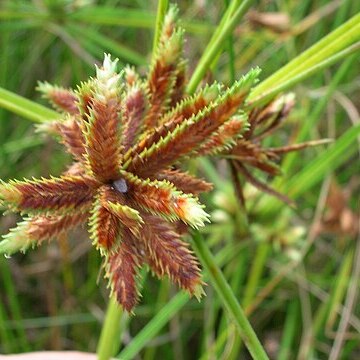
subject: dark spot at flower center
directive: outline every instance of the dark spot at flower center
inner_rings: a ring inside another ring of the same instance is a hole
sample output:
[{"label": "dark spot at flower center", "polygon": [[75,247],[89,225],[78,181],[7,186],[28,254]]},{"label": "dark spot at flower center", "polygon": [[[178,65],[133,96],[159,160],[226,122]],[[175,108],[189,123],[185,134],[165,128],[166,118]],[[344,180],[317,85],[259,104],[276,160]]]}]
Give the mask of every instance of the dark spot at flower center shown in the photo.
[{"label": "dark spot at flower center", "polygon": [[112,185],[118,192],[122,193],[126,193],[128,191],[128,187],[126,182],[125,179],[119,179],[115,181],[114,181]]}]

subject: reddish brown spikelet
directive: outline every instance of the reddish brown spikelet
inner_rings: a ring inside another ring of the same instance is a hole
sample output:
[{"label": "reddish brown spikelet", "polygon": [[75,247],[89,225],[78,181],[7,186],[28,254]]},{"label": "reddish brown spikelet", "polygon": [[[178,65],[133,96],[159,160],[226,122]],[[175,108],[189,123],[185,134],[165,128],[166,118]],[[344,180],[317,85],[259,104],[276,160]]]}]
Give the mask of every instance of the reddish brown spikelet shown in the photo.
[{"label": "reddish brown spikelet", "polygon": [[143,181],[137,178],[137,181],[132,181],[128,182],[129,186],[129,192],[128,197],[130,198],[134,205],[147,210],[154,213],[162,214],[169,217],[171,219],[175,219],[176,215],[174,207],[176,200],[176,192],[170,183],[162,182],[157,182]]},{"label": "reddish brown spikelet", "polygon": [[145,148],[141,153],[134,156],[129,164],[128,171],[134,172],[143,177],[147,177],[152,175],[154,171],[159,172],[167,168],[181,157],[193,150],[195,146],[198,147],[204,139],[203,134],[195,133],[196,124],[197,124],[203,121],[210,110],[208,108],[206,112],[202,112],[195,117],[186,120],[177,125],[173,131],[168,131],[166,136],[163,138],[161,137],[157,142],[153,143],[149,149]]},{"label": "reddish brown spikelet", "polygon": [[120,107],[115,99],[110,99],[109,101],[103,102],[98,100],[94,100],[91,106],[91,116],[87,124],[86,143],[86,155],[89,167],[94,175],[95,176],[102,181],[116,180],[118,176],[120,168],[120,142],[118,134],[119,114]]},{"label": "reddish brown spikelet", "polygon": [[32,218],[28,220],[29,224],[28,228],[27,233],[31,238],[35,239],[39,242],[57,237],[61,234],[65,233],[71,229],[86,222],[89,215],[86,211],[85,213],[81,213],[59,216],[39,216]]},{"label": "reddish brown spikelet", "polygon": [[171,95],[170,103],[170,107],[173,107],[178,103],[184,98],[185,90],[185,85],[187,81],[186,72],[186,64],[187,64],[185,60],[179,62],[177,69],[175,82],[173,91]]},{"label": "reddish brown spikelet", "polygon": [[166,180],[172,183],[180,190],[186,193],[198,194],[202,192],[206,192],[211,191],[213,187],[211,183],[209,183],[204,180],[195,177],[191,175],[186,172],[183,172],[179,170],[167,170],[155,177],[159,180]]},{"label": "reddish brown spikelet", "polygon": [[139,86],[133,86],[129,91],[126,98],[124,102],[123,117],[122,142],[125,152],[133,145],[135,140],[139,134],[143,124],[143,120],[144,116],[147,106],[147,96],[143,88]]},{"label": "reddish brown spikelet", "polygon": [[166,14],[163,21],[160,37],[159,42],[159,47],[162,47],[166,45],[166,43],[171,37],[176,29],[177,23],[178,12],[178,8],[176,6],[172,5],[171,5],[168,12]]},{"label": "reddish brown spikelet", "polygon": [[172,183],[165,181],[160,181],[156,180],[150,181],[151,179],[143,180],[131,174],[123,172],[123,175],[127,182],[128,186],[127,198],[132,207],[139,210],[143,209],[148,212],[156,215],[165,217],[167,220],[174,221],[180,219],[193,227],[197,228],[204,225],[204,221],[208,221],[208,215],[203,211],[203,206],[199,204],[198,199],[190,194],[179,191]]},{"label": "reddish brown spikelet", "polygon": [[185,99],[179,104],[171,111],[164,115],[160,120],[160,124],[165,124],[169,131],[173,131],[177,125],[181,123],[184,119],[188,119],[194,115],[204,110],[213,102],[217,99],[220,94],[221,90],[221,85],[217,83],[213,83],[215,84],[205,86],[204,88],[194,95]]},{"label": "reddish brown spikelet", "polygon": [[91,105],[93,100],[95,83],[94,79],[82,83],[78,88],[76,92],[76,93],[78,100],[77,105],[81,116],[83,121],[87,122],[90,114]]},{"label": "reddish brown spikelet", "polygon": [[246,123],[246,117],[234,116],[229,120],[222,125],[217,132],[213,133],[206,142],[205,141],[197,151],[197,154],[201,156],[211,154],[215,154],[224,150],[228,147],[232,147],[236,143],[236,139],[239,138],[240,134],[243,130]]},{"label": "reddish brown spikelet", "polygon": [[42,213],[62,213],[76,210],[79,211],[83,208],[88,206],[92,199],[95,190],[98,185],[97,181],[91,179],[78,176],[62,176],[58,178],[26,180],[17,182],[13,181],[8,184],[0,184],[0,196],[9,207],[16,211],[23,211],[28,213],[32,213],[39,211]]},{"label": "reddish brown spikelet", "polygon": [[130,66],[126,66],[124,70],[124,77],[126,84],[128,88],[132,88],[139,80],[139,76],[136,72],[134,68]]},{"label": "reddish brown spikelet", "polygon": [[138,236],[143,223],[143,221],[138,211],[126,205],[126,198],[122,194],[108,186],[104,186],[102,189],[100,199],[102,206],[110,212],[119,219],[123,226],[136,236]]},{"label": "reddish brown spikelet", "polygon": [[63,175],[76,176],[86,176],[86,170],[83,163],[79,162],[73,162],[64,173]]},{"label": "reddish brown spikelet", "polygon": [[122,237],[122,241],[117,251],[109,255],[106,265],[106,273],[109,278],[112,290],[115,295],[117,300],[127,312],[131,312],[137,303],[138,301],[139,295],[136,282],[137,272],[140,263],[136,251],[134,241],[130,233],[123,231]]},{"label": "reddish brown spikelet", "polygon": [[149,128],[156,126],[160,117],[168,108],[170,96],[172,94],[176,80],[177,66],[182,50],[182,39],[183,35],[182,31],[175,31],[165,45],[159,48],[157,55],[150,71],[147,84],[149,91],[149,110],[144,121],[148,129]]},{"label": "reddish brown spikelet", "polygon": [[280,174],[280,169],[277,164],[271,161],[270,158],[274,156],[265,149],[262,149],[258,144],[245,140],[239,140],[236,146],[231,150],[231,154],[235,156],[240,161],[248,164],[259,169],[268,173],[274,176]]},{"label": "reddish brown spikelet", "polygon": [[201,287],[202,283],[199,266],[197,261],[190,250],[188,244],[181,241],[179,234],[175,232],[171,224],[164,222],[153,216],[144,217],[145,222],[144,229],[142,233],[142,239],[149,266],[160,279],[167,274],[171,280],[176,283],[182,288],[188,291],[189,293],[198,297],[201,296]]},{"label": "reddish brown spikelet", "polygon": [[63,111],[73,115],[80,113],[77,106],[77,98],[75,93],[71,90],[56,86],[51,85],[45,82],[46,83],[39,83],[37,89],[42,92],[44,97],[48,99],[57,110]]},{"label": "reddish brown spikelet", "polygon": [[293,94],[288,94],[281,97],[275,99],[270,102],[266,105],[262,107],[253,109],[249,115],[249,125],[250,123],[249,131],[243,136],[246,138],[250,138],[254,139],[259,140],[267,136],[278,128],[282,123],[284,119],[286,119],[294,106],[295,102],[294,99]]},{"label": "reddish brown spikelet", "polygon": [[17,224],[16,228],[11,229],[7,235],[3,236],[3,240],[0,244],[0,252],[10,255],[20,250],[24,252],[30,247],[34,247],[39,245],[46,240],[49,240],[67,232],[74,227],[82,223],[86,220],[88,213],[79,213],[77,214],[58,216],[38,216],[31,218],[27,218],[23,221]]},{"label": "reddish brown spikelet", "polygon": [[[175,78],[173,88],[170,94],[170,100],[169,104],[171,108],[182,99],[184,95],[185,84],[186,80],[186,61],[180,57],[176,65]],[[166,14],[162,28],[159,44],[159,47],[164,47],[176,30],[178,13],[178,10],[176,6],[171,6],[167,14]]]},{"label": "reddish brown spikelet", "polygon": [[59,122],[57,126],[58,126],[59,132],[62,138],[62,142],[66,147],[69,153],[73,155],[77,160],[83,160],[83,156],[85,152],[84,143],[84,138],[79,124],[77,120],[73,117],[69,117],[63,122]]},{"label": "reddish brown spikelet", "polygon": [[98,199],[94,207],[91,211],[91,216],[89,222],[91,238],[96,247],[105,255],[111,251],[116,251],[117,247],[119,243],[120,227],[121,227],[120,221],[117,216],[108,211],[101,203],[101,199]]}]

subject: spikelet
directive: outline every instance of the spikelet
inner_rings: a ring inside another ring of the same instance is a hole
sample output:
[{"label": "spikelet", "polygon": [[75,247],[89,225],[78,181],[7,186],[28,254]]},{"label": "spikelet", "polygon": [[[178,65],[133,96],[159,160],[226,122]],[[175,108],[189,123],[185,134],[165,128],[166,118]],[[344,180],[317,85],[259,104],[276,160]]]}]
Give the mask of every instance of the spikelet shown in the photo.
[{"label": "spikelet", "polygon": [[200,148],[196,150],[196,154],[200,156],[209,155],[215,155],[224,151],[229,150],[236,145],[239,138],[241,138],[241,133],[246,129],[247,125],[247,117],[244,113],[243,115],[236,115],[232,117],[221,126],[219,127],[218,131],[214,132],[200,147]]},{"label": "spikelet", "polygon": [[170,221],[181,220],[193,227],[196,228],[203,226],[206,221],[209,221],[209,215],[203,210],[203,206],[199,204],[198,199],[194,197],[190,194],[186,194],[177,189],[173,184],[167,181],[149,180],[151,179],[144,180],[129,173],[122,172],[122,176],[126,179],[129,185],[129,196],[136,205],[152,214],[161,216]]},{"label": "spikelet", "polygon": [[140,215],[138,211],[126,205],[126,199],[120,194],[115,190],[108,186],[102,186],[100,197],[101,205],[108,211],[119,219],[124,228],[126,228],[132,233],[136,236],[138,236],[143,223],[143,220]]},{"label": "spikelet", "polygon": [[65,121],[60,122],[57,124],[58,132],[61,137],[61,141],[65,146],[69,153],[76,159],[80,161],[82,160],[85,153],[84,138],[81,128],[81,126],[76,118],[69,116],[65,118]]},{"label": "spikelet", "polygon": [[24,252],[29,248],[33,248],[40,245],[44,241],[48,241],[59,236],[61,234],[65,233],[76,226],[85,222],[88,215],[86,212],[71,215],[57,216],[39,216],[31,218],[25,218],[22,222],[18,223],[16,228],[11,229],[9,233],[3,236],[3,239],[0,243],[0,252],[9,255],[19,251]]},{"label": "spikelet", "polygon": [[90,106],[90,112],[88,122],[85,123],[84,135],[85,139],[85,148],[86,152],[85,156],[89,171],[91,175],[95,176],[102,181],[115,180],[119,174],[121,156],[120,152],[121,148],[119,132],[119,119],[120,105],[118,96],[121,90],[120,83],[120,74],[115,73],[117,60],[111,61],[110,55],[105,55],[103,66],[97,69],[97,76],[94,82],[93,99]]},{"label": "spikelet", "polygon": [[136,241],[129,232],[124,229],[123,228],[121,236],[122,240],[121,243],[116,252],[109,254],[105,260],[105,275],[109,280],[109,285],[111,289],[111,292],[127,312],[131,312],[137,303],[140,296],[138,289],[137,279],[138,275],[138,270],[142,263],[135,245]]},{"label": "spikelet", "polygon": [[120,242],[119,236],[121,229],[121,225],[120,221],[117,216],[110,212],[102,205],[101,198],[101,193],[99,193],[94,201],[93,206],[90,212],[89,223],[89,232],[93,245],[100,251],[101,255],[106,257],[109,253],[113,253],[117,249]]},{"label": "spikelet", "polygon": [[94,192],[98,185],[97,181],[89,179],[85,179],[81,176],[63,176],[58,178],[54,177],[47,179],[46,178],[20,181],[12,181],[5,183],[0,180],[0,199],[7,207],[13,211],[17,211],[28,214],[63,214],[75,212],[83,212],[91,202]]},{"label": "spikelet", "polygon": [[41,92],[46,99],[50,102],[55,109],[60,111],[74,115],[78,114],[79,112],[77,105],[77,99],[76,95],[72,90],[63,88],[61,87],[52,85],[47,82],[38,82],[37,90]]},{"label": "spikelet", "polygon": [[183,172],[179,170],[167,170],[157,175],[156,180],[166,180],[173,184],[177,188],[183,192],[188,193],[197,194],[210,191],[213,187],[211,183],[209,183],[202,179],[197,178],[193,176],[186,172]]},{"label": "spikelet", "polygon": [[135,141],[138,137],[142,129],[143,125],[144,116],[147,110],[148,104],[148,100],[146,92],[143,86],[139,83],[134,83],[128,90],[124,99],[123,106],[123,125],[121,138],[124,151],[127,151],[130,147],[134,145]]},{"label": "spikelet", "polygon": [[159,118],[167,109],[170,104],[172,94],[177,80],[176,78],[179,71],[178,65],[182,55],[184,34],[183,30],[178,28],[174,29],[172,24],[176,16],[173,6],[164,22],[158,48],[157,48],[153,62],[150,68],[147,83],[149,91],[149,111],[145,119],[145,123],[148,129],[149,128],[156,126]]},{"label": "spikelet", "polygon": [[152,271],[160,278],[166,275],[179,286],[199,299],[203,293],[201,276],[198,261],[189,249],[189,245],[181,240],[179,235],[171,225],[153,216],[146,216],[144,228],[142,235],[144,250],[147,256],[147,261]]}]

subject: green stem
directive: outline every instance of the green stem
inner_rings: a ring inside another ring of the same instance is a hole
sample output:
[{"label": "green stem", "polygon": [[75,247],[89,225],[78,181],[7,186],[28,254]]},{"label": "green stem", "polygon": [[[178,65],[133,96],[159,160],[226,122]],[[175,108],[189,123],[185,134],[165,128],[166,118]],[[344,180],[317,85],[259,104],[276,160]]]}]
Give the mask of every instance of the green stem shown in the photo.
[{"label": "green stem", "polygon": [[[167,279],[163,279],[161,282],[160,287],[157,298],[156,303],[158,307],[158,312],[161,308],[163,306],[161,305],[166,303],[169,298],[170,287],[170,283]],[[151,360],[155,359],[156,352],[157,348],[155,346],[153,347],[148,347],[144,354],[143,359],[146,360]]]},{"label": "green stem", "polygon": [[299,321],[298,316],[299,305],[298,301],[292,301],[287,308],[286,314],[286,318],[279,351],[277,357],[278,360],[286,360],[291,358],[293,342],[295,341],[295,337],[299,327],[298,324]]},{"label": "green stem", "polygon": [[[232,0],[231,3],[227,4],[230,0],[225,0],[227,7],[220,21],[220,22],[213,33],[213,34],[207,46],[207,50],[213,44],[217,37],[231,17],[234,13],[236,9],[240,6],[242,0]],[[211,71],[215,68],[221,54],[222,48],[220,48],[219,47],[217,56],[214,58],[210,66]]]},{"label": "green stem", "polygon": [[[234,43],[233,34],[230,34],[227,41],[227,49],[229,60],[229,82],[230,84],[234,83],[235,79],[235,62]],[[225,3],[229,9],[234,2],[231,4],[230,5],[229,0],[225,0]]]},{"label": "green stem", "polygon": [[[254,0],[244,0],[240,5],[232,16],[225,23],[223,27],[215,34],[217,35],[215,39],[209,43],[208,47],[205,50],[191,78],[187,87],[187,93],[191,94],[194,93],[197,87],[206,73],[214,59],[218,53],[222,49],[225,39],[230,35],[234,28],[241,18],[246,12]],[[224,16],[226,16],[226,12]]]},{"label": "green stem", "polygon": [[182,292],[174,296],[151,320],[147,325],[143,327],[133,340],[117,357],[122,360],[129,360],[133,359],[151,338],[160,331],[165,324],[189,301],[189,297],[186,293]]},{"label": "green stem", "polygon": [[[258,290],[261,277],[265,268],[266,262],[271,246],[269,242],[262,242],[257,245],[256,253],[251,265],[250,271],[244,292],[244,295],[242,303],[246,314],[246,310],[253,300],[257,290]],[[239,337],[235,337],[230,350],[228,358],[231,359],[238,359],[238,353],[241,351],[242,343],[241,339]]]},{"label": "green stem", "polygon": [[118,304],[114,297],[111,297],[109,303],[106,314],[104,323],[102,328],[100,337],[97,349],[98,360],[107,360],[111,358],[115,355],[118,350],[120,343],[121,339],[120,332],[120,321],[123,314],[123,310]]},{"label": "green stem", "polygon": [[30,347],[27,339],[26,334],[21,322],[22,318],[21,308],[20,301],[19,303],[20,298],[16,292],[14,285],[14,281],[11,274],[8,262],[5,261],[5,259],[0,259],[0,271],[2,275],[5,292],[6,293],[12,318],[12,319],[16,321],[16,326],[15,328],[17,349],[25,351],[30,351]]},{"label": "green stem", "polygon": [[204,268],[206,269],[211,280],[211,283],[214,287],[225,307],[228,311],[238,331],[254,360],[268,359],[268,357],[257,337],[250,323],[246,317],[243,310],[240,305],[225,278],[215,261],[214,257],[206,246],[202,237],[198,231],[193,234],[193,242],[192,240],[193,247],[199,258]]},{"label": "green stem", "polygon": [[16,114],[35,122],[45,122],[50,120],[54,120],[60,117],[60,114],[54,111],[34,102],[23,97],[13,93],[0,87],[0,107],[4,108]]},{"label": "green stem", "polygon": [[166,14],[168,7],[168,0],[159,0],[157,11],[156,23],[155,27],[155,31],[153,43],[153,49],[152,53],[154,57],[160,38],[162,26],[163,24],[164,18]]},{"label": "green stem", "polygon": [[12,345],[16,337],[11,331],[4,326],[4,325],[8,320],[8,318],[6,312],[5,305],[1,301],[0,306],[0,325],[1,323],[0,330],[0,337],[2,348],[2,352],[5,353],[9,353],[16,347],[12,346]]}]

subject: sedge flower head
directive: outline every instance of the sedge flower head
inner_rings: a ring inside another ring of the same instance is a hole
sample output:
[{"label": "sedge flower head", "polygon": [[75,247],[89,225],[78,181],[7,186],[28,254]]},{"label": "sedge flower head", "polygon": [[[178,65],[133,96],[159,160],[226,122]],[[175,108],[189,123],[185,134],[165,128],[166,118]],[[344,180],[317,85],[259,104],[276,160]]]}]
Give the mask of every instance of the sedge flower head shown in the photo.
[{"label": "sedge flower head", "polygon": [[182,160],[191,157],[219,154],[234,147],[246,127],[247,115],[242,109],[259,73],[259,69],[252,70],[228,88],[217,83],[207,85],[192,96],[185,95],[186,63],[182,56],[183,32],[176,24],[176,8],[171,8],[165,19],[157,50],[146,78],[142,80],[131,67],[118,71],[117,60],[106,54],[102,66],[96,68],[96,75],[80,85],[75,91],[44,83],[39,85],[40,90],[62,114],[62,118],[42,127],[58,137],[73,158],[73,163],[61,176],[18,181],[0,182],[0,202],[10,211],[21,213],[24,219],[5,236],[0,244],[0,252],[8,254],[26,250],[65,233],[77,226],[87,224],[91,240],[103,257],[106,277],[117,300],[127,311],[131,311],[138,301],[137,276],[140,268],[146,264],[159,278],[167,276],[183,289],[198,297],[202,294],[202,282],[198,261],[181,235],[187,227],[199,228],[210,219],[197,195],[211,189],[211,184],[182,170],[180,166]]}]

